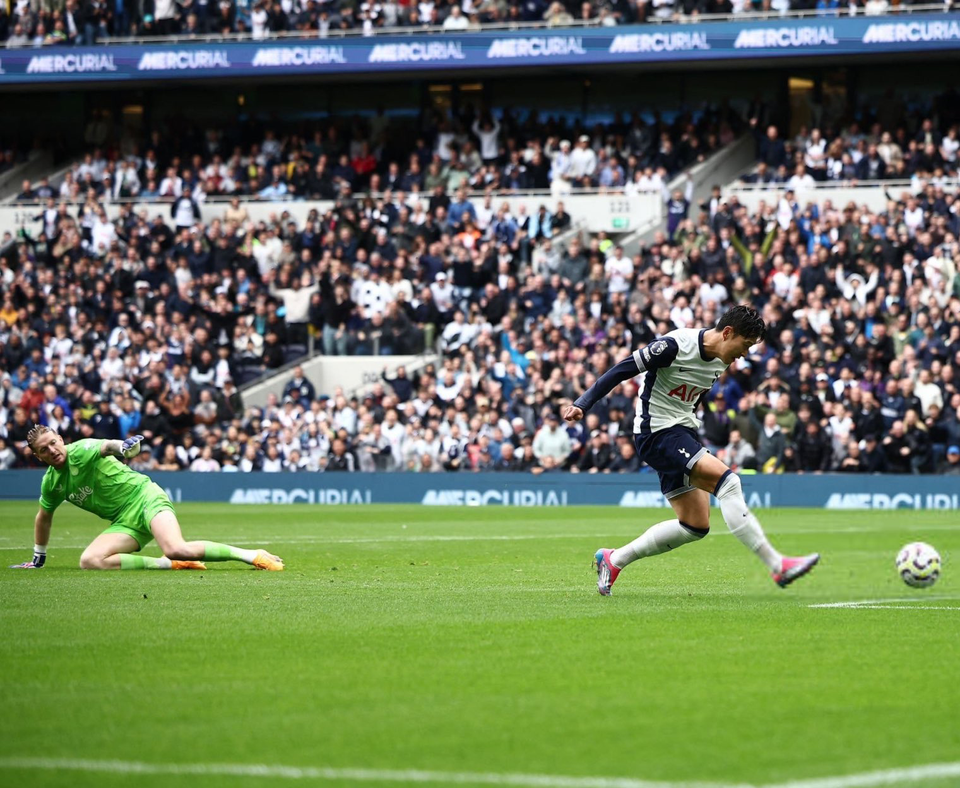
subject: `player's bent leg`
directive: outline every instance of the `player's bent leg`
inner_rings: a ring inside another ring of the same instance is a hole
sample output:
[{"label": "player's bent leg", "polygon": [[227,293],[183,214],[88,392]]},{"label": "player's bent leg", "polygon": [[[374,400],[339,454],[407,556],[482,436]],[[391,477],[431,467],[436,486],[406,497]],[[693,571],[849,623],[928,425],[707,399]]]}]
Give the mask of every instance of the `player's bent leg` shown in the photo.
[{"label": "player's bent leg", "polygon": [[81,569],[93,570],[121,569],[121,559],[133,557],[129,554],[139,551],[140,545],[132,536],[122,533],[104,533],[97,536],[82,553],[79,564]]},{"label": "player's bent leg", "polygon": [[669,500],[678,517],[655,524],[635,540],[617,550],[601,549],[596,554],[595,559],[598,575],[598,590],[601,595],[610,595],[612,586],[622,569],[634,561],[671,551],[685,544],[702,539],[709,531],[709,498],[702,490],[689,490]]},{"label": "player's bent leg", "polygon": [[159,512],[150,519],[150,530],[164,554],[165,558],[171,562],[171,569],[189,569],[202,570],[207,568],[199,559],[203,557],[203,550],[202,543],[196,542],[187,543],[183,538],[179,523],[174,512],[170,509],[166,509]]},{"label": "player's bent leg", "polygon": [[717,458],[707,453],[696,464],[690,474],[690,482],[701,489],[712,493],[717,499],[726,524],[737,539],[757,555],[769,569],[774,579],[782,588],[807,573],[819,560],[818,554],[797,558],[782,556],[769,542],[758,520],[749,509],[744,498],[740,478]]},{"label": "player's bent leg", "polygon": [[166,556],[174,561],[199,563],[200,560],[215,562],[236,560],[253,566],[258,569],[280,571],[284,569],[282,559],[262,549],[245,549],[209,541],[198,541],[186,542],[183,538],[179,523],[174,512],[165,509],[154,516],[150,523],[152,533]]},{"label": "player's bent leg", "polygon": [[699,489],[694,489],[668,499],[679,521],[690,529],[698,531],[705,535],[709,530],[710,503],[709,496]]}]

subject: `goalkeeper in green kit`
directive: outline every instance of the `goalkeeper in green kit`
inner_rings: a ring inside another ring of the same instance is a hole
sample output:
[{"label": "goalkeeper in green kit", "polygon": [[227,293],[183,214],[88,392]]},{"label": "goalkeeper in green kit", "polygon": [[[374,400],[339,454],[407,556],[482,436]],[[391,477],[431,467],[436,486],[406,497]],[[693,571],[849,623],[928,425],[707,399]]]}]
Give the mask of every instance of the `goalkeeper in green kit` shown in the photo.
[{"label": "goalkeeper in green kit", "polygon": [[[110,526],[85,549],[80,559],[81,569],[207,569],[202,561],[241,561],[259,569],[279,571],[284,569],[283,560],[265,550],[249,550],[207,541],[185,542],[172,504],[163,489],[146,476],[131,469],[117,458],[128,459],[139,453],[143,437],[138,435],[124,441],[84,439],[66,446],[59,435],[46,426],[35,425],[27,435],[27,443],[39,460],[49,466],[41,483],[40,507],[35,519],[35,543],[33,560],[12,568],[41,568],[45,563],[54,510],[65,500],[110,522]],[[135,555],[155,538],[165,557],[155,558]]]}]

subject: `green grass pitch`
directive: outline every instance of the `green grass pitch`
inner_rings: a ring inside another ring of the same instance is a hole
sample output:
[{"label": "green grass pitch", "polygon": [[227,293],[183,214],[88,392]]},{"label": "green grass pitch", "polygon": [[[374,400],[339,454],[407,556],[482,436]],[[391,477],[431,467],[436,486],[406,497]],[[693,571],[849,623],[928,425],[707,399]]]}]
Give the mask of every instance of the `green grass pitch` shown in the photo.
[{"label": "green grass pitch", "polygon": [[[774,544],[790,553],[822,552],[822,565],[786,591],[776,587],[756,560],[729,534],[715,510],[712,535],[701,542],[627,568],[608,599],[597,595],[591,555],[600,546],[620,546],[666,515],[666,510],[261,506],[195,505],[178,507],[186,536],[268,547],[287,560],[285,573],[256,572],[240,564],[214,564],[207,572],[83,572],[76,568],[81,550],[105,524],[68,505],[58,510],[47,568],[37,571],[0,571],[0,784],[10,786],[237,786],[297,784],[281,775],[169,774],[22,767],[16,758],[85,759],[181,766],[219,764],[468,773],[556,775],[597,778],[763,785],[960,760],[960,574],[950,559],[960,553],[957,513],[760,510],[758,514]],[[929,541],[944,557],[944,575],[932,590],[910,590],[897,577],[892,563],[899,547],[912,540]],[[6,502],[0,517],[0,558],[4,566],[29,559],[35,504]],[[408,785],[405,779],[331,773],[300,773],[299,785]],[[813,605],[870,600],[874,605],[824,608]],[[960,785],[955,777],[911,784]]]}]

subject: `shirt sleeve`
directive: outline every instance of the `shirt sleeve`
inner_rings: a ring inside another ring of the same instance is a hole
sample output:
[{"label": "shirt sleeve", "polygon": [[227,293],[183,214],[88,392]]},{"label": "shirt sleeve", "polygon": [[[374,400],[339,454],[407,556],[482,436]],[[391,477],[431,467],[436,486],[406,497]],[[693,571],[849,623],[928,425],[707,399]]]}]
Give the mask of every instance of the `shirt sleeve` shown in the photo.
[{"label": "shirt sleeve", "polygon": [[57,487],[55,477],[49,474],[45,474],[42,480],[39,504],[46,512],[53,512],[63,501],[65,497],[65,490],[63,484]]},{"label": "shirt sleeve", "polygon": [[639,371],[642,372],[669,367],[677,357],[679,350],[678,344],[673,337],[664,337],[653,341],[645,347],[634,351],[633,358]]},{"label": "shirt sleeve", "polygon": [[574,402],[575,406],[580,408],[585,412],[589,410],[601,399],[605,396],[619,384],[634,377],[638,374],[636,359],[632,356],[623,359],[600,376],[595,383]]},{"label": "shirt sleeve", "polygon": [[84,464],[91,461],[95,461],[101,458],[101,446],[106,441],[98,439],[84,439],[71,444],[67,448],[67,452],[70,459],[75,463],[80,464]]}]

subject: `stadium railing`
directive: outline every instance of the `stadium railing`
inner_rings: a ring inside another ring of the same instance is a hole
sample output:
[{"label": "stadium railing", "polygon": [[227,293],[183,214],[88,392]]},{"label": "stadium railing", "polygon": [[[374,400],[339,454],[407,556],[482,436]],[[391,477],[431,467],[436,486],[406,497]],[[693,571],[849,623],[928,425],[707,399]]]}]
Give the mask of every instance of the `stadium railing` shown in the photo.
[{"label": "stadium railing", "polygon": [[[627,195],[622,192],[602,192],[598,190],[579,190],[571,194],[557,195],[548,190],[493,194],[493,203],[497,208],[506,201],[514,212],[523,204],[528,215],[534,214],[542,203],[552,212],[558,202],[563,202],[568,213],[577,218],[578,229],[588,232],[630,232],[654,217],[661,217],[664,210],[662,195],[658,193]],[[240,199],[254,222],[270,220],[271,214],[284,213],[302,225],[310,211],[316,209],[322,214],[335,207],[336,202],[328,200],[296,200],[282,201],[257,199],[253,194]],[[37,226],[41,205],[37,203],[15,203],[0,206],[0,232],[13,232]],[[130,204],[136,214],[145,209],[151,218],[159,213],[168,219],[172,200],[143,202],[133,199],[111,201],[104,204],[110,218],[115,218],[121,205]],[[211,197],[200,205],[202,219],[206,224],[214,218],[220,218],[232,198]],[[470,193],[470,199],[476,203],[484,200],[484,193]],[[367,194],[354,194],[353,198],[361,202]],[[430,198],[426,195],[421,198],[425,205]]]},{"label": "stadium railing", "polygon": [[[928,183],[941,184],[946,189],[960,189],[960,178],[945,178],[934,181],[930,179],[866,181],[830,181],[819,183],[812,188],[794,190],[796,200],[802,207],[809,201],[820,203],[827,199],[844,204],[853,201],[860,205],[865,205],[872,211],[885,211],[889,198],[902,199],[904,194],[913,195],[923,190]],[[723,191],[726,197],[734,196],[751,210],[755,210],[760,201],[777,201],[789,188],[786,183],[750,184],[738,183],[727,186]]]}]

